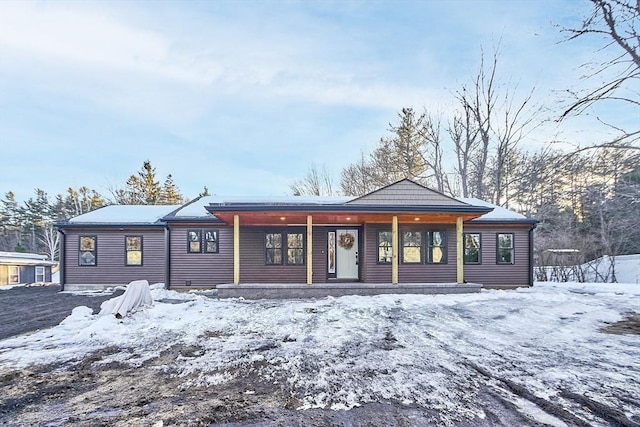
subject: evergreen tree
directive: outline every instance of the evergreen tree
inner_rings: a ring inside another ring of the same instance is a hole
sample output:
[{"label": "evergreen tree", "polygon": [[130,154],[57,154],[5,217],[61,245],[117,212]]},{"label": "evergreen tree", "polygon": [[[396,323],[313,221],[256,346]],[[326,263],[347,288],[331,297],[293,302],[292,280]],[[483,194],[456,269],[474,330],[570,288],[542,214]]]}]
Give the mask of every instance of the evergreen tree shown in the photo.
[{"label": "evergreen tree", "polygon": [[172,205],[184,203],[184,199],[179,190],[173,179],[170,173],[165,180],[162,188],[160,202],[159,204],[165,204]]},{"label": "evergreen tree", "polygon": [[199,197],[210,196],[210,194],[207,186],[206,185],[203,187],[203,191],[199,194]]},{"label": "evergreen tree", "polygon": [[147,205],[178,204],[182,203],[184,199],[175,183],[171,174],[168,175],[162,187],[156,179],[156,169],[151,164],[149,160],[145,160],[141,169],[136,175],[131,175],[126,182],[123,188],[112,190],[115,203],[129,205]]}]

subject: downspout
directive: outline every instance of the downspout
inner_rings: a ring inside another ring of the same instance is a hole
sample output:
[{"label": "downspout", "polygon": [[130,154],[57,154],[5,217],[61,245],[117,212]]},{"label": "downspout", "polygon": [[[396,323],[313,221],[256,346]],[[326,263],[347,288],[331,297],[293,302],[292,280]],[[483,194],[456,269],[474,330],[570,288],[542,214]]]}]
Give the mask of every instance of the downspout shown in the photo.
[{"label": "downspout", "polygon": [[171,259],[171,252],[170,248],[171,240],[170,238],[171,234],[170,229],[168,223],[165,227],[165,289],[170,289]]},{"label": "downspout", "polygon": [[59,268],[60,278],[61,291],[64,291],[66,279],[66,265],[65,267],[66,261],[66,249],[65,251],[66,243],[66,235],[63,230],[64,229],[59,228],[58,231],[61,235],[60,248],[59,254],[60,262]]},{"label": "downspout", "polygon": [[534,281],[534,273],[533,275],[534,267],[534,231],[537,225],[536,223],[533,223],[529,231],[529,285],[533,287]]}]

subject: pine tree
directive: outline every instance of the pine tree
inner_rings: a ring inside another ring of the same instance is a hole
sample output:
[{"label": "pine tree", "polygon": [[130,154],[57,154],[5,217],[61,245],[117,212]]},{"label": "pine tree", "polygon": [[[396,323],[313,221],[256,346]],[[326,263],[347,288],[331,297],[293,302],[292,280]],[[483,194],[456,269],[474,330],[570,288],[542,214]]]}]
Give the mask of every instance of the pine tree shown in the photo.
[{"label": "pine tree", "polygon": [[22,214],[22,210],[15,199],[15,194],[10,191],[5,194],[5,198],[0,201],[0,250],[13,251],[22,239],[22,231],[20,225],[20,221]]},{"label": "pine tree", "polygon": [[184,199],[179,190],[173,179],[170,173],[165,180],[162,188],[160,202],[159,204],[165,204],[172,205],[184,203],[183,202]]}]

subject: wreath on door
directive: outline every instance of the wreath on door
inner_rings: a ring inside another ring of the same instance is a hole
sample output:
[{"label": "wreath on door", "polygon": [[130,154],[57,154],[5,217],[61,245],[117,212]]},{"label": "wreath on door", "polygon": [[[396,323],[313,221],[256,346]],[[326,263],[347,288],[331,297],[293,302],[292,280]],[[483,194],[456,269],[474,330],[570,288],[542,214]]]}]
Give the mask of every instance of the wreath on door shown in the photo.
[{"label": "wreath on door", "polygon": [[355,240],[355,236],[350,233],[344,233],[340,235],[339,243],[340,247],[344,248],[348,250],[352,248],[354,244]]}]

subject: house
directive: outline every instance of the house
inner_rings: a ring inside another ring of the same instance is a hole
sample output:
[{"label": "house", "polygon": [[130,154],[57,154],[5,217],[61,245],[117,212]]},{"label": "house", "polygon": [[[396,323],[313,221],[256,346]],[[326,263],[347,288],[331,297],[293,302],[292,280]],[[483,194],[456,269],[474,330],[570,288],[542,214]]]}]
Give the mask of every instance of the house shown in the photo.
[{"label": "house", "polygon": [[79,216],[59,225],[63,238],[61,281],[65,289],[81,289],[120,285],[139,279],[165,283],[170,289],[210,288],[229,289],[272,284],[271,290],[298,285],[308,295],[327,285],[348,283],[351,289],[370,286],[374,293],[387,285],[396,290],[407,284],[446,285],[457,291],[472,283],[494,288],[512,288],[532,285],[532,249],[535,220],[476,199],[455,199],[406,179],[359,197],[301,197],[235,198],[216,196],[202,197],[182,206],[110,206]]},{"label": "house", "polygon": [[8,252],[0,252],[0,286],[5,285],[51,282],[52,272],[52,267],[58,264],[56,262],[48,260],[46,255],[42,255],[30,253]]}]

